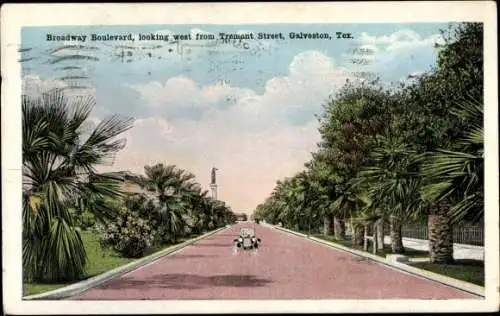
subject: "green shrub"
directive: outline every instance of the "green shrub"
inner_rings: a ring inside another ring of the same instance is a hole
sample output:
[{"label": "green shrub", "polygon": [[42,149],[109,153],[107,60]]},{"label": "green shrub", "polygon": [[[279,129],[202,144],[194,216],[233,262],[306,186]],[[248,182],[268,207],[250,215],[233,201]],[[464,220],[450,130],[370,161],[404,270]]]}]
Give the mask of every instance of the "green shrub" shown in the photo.
[{"label": "green shrub", "polygon": [[77,221],[77,225],[84,230],[86,230],[94,226],[96,222],[95,217],[93,214],[87,211],[84,212],[78,216]]},{"label": "green shrub", "polygon": [[123,256],[129,258],[135,258],[142,257],[155,243],[157,234],[146,219],[141,218],[138,213],[124,208],[119,209],[119,216],[115,222],[97,226],[101,234],[100,242],[103,247],[112,247]]},{"label": "green shrub", "polygon": [[73,217],[75,226],[76,226],[85,231],[93,227],[96,223],[96,219],[94,215],[90,212],[86,210],[82,212],[80,212],[77,210],[73,208],[69,208],[68,211]]}]

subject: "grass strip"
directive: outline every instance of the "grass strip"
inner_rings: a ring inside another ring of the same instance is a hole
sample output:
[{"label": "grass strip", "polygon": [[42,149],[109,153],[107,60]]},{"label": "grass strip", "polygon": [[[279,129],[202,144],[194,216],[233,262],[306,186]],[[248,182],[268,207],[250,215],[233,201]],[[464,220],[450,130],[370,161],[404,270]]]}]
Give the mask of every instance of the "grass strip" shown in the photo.
[{"label": "grass strip", "polygon": [[[86,268],[87,276],[81,280],[65,283],[32,283],[28,282],[23,284],[23,296],[28,296],[50,291],[70,285],[100,274],[129,263],[141,258],[129,258],[121,257],[119,253],[109,248],[102,248],[99,242],[99,234],[90,230],[81,232],[81,237],[88,256],[88,260]],[[163,244],[155,247],[146,253],[143,257],[145,257],[151,254],[172,246],[175,244]],[[179,238],[176,244],[180,244],[189,238]]]}]

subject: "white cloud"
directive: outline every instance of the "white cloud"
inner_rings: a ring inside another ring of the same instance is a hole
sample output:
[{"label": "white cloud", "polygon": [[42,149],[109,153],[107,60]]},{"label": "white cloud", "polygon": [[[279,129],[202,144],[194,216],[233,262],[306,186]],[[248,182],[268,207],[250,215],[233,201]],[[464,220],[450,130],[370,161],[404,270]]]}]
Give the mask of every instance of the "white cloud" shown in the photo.
[{"label": "white cloud", "polygon": [[140,93],[150,106],[157,107],[170,107],[192,105],[196,105],[199,103],[199,99],[192,94],[197,93],[196,83],[190,79],[182,76],[170,78],[163,86],[160,82],[154,82],[141,85],[141,84],[130,86]]},{"label": "white cloud", "polygon": [[332,72],[334,69],[334,65],[332,60],[328,56],[321,52],[317,51],[305,51],[295,56],[292,62],[289,67],[291,75],[299,75],[299,76],[312,74],[313,75],[323,74]]},{"label": "white cloud", "polygon": [[336,67],[332,60],[323,53],[315,51],[306,51],[295,56],[290,65],[288,76],[275,77],[267,80],[264,94],[257,94],[254,90],[232,86],[228,84],[215,83],[201,87],[190,78],[183,76],[172,77],[163,84],[159,82],[152,82],[145,84],[130,85],[129,87],[139,92],[148,107],[155,109],[169,120],[196,118],[213,119],[220,115],[227,115],[244,118],[245,122],[237,122],[245,126],[254,118],[258,119],[257,125],[268,118],[279,118],[279,120],[296,119],[302,114],[307,115],[312,119],[312,114],[320,109],[320,105],[328,98],[329,94],[341,86],[349,76],[342,68]]},{"label": "white cloud", "polygon": [[[235,211],[249,211],[269,195],[277,179],[289,176],[302,169],[320,138],[317,122],[313,115],[321,110],[321,104],[344,83],[347,76],[343,69],[338,68],[330,58],[321,52],[310,51],[299,54],[291,61],[288,75],[269,79],[264,92],[258,95],[254,90],[223,84],[200,86],[188,77],[173,77],[163,84],[156,82],[131,87],[141,93],[145,105],[155,110],[155,116],[136,121],[134,128],[127,133],[127,147],[119,155],[112,169],[127,169],[142,173],[144,165],[159,162],[175,164],[194,173],[201,184],[208,190],[210,170],[215,164],[219,169],[219,198],[227,201]],[[187,107],[202,111],[200,119],[194,120],[188,117],[173,119],[168,116]],[[229,95],[234,98],[230,105],[221,107],[220,103],[226,100]]]},{"label": "white cloud", "polygon": [[145,84],[129,85],[129,87],[139,92],[146,105],[169,120],[186,118],[191,119],[198,118],[218,107],[224,108],[238,102],[244,103],[248,99],[256,96],[254,91],[249,89],[234,87],[227,84],[223,84],[217,83],[201,87],[190,78],[183,76],[177,76],[168,79],[164,84],[157,82],[152,82]]},{"label": "white cloud", "polygon": [[161,136],[166,136],[171,135],[172,131],[172,127],[164,118],[160,117],[149,117],[151,118],[139,119],[135,120],[134,125],[136,127],[141,127],[150,128],[156,131],[158,131]]}]

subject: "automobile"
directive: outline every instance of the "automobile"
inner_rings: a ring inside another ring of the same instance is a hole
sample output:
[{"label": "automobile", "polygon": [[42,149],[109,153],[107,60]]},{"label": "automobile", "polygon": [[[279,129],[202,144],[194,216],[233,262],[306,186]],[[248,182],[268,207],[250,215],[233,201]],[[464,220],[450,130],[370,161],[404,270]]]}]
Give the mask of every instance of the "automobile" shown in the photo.
[{"label": "automobile", "polygon": [[261,241],[261,239],[256,237],[255,232],[255,230],[251,228],[241,228],[238,238],[234,239],[235,246],[235,250],[239,251],[242,250],[257,250]]}]

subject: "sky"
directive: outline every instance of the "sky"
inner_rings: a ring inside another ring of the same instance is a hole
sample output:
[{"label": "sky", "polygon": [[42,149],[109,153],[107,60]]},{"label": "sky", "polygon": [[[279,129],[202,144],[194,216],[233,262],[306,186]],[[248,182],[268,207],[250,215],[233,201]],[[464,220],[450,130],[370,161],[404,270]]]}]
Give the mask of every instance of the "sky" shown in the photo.
[{"label": "sky", "polygon": [[[322,106],[348,79],[355,80],[363,72],[379,78],[386,84],[403,81],[410,75],[430,70],[436,60],[435,43],[443,43],[439,30],[446,28],[447,24],[280,24],[258,25],[178,25],[31,27],[22,29],[21,61],[24,93],[36,95],[53,87],[78,86],[82,89],[70,89],[68,94],[92,94],[97,102],[88,123],[91,128],[110,115],[117,114],[134,118],[134,127],[125,133],[126,147],[117,155],[113,165],[100,167],[101,171],[122,170],[143,173],[144,166],[157,163],[174,164],[195,174],[197,180],[205,189],[209,189],[211,167],[217,167],[218,198],[227,202],[235,212],[251,213],[271,192],[278,179],[291,176],[303,169],[320,139],[316,115],[321,113]],[[235,34],[282,33],[285,39],[251,40],[224,42],[218,40],[220,32]],[[89,41],[90,34],[132,34],[134,41]],[[289,39],[289,32],[301,33],[329,33],[332,39]],[[87,35],[86,42],[75,40],[47,41],[47,33],[56,36],[68,35]],[[169,35],[169,40],[139,40],[139,35]],[[91,59],[67,61],[64,56],[83,53]],[[173,34],[191,34],[192,40],[172,41]],[[196,34],[214,34],[216,40],[194,40]],[[350,33],[352,38],[336,39],[336,32]]]}]

